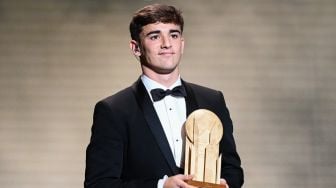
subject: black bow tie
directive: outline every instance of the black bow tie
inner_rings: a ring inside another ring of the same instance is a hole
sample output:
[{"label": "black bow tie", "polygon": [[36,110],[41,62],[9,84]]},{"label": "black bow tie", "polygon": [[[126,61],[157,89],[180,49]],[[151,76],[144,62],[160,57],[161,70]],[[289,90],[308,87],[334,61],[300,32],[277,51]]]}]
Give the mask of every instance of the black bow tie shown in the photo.
[{"label": "black bow tie", "polygon": [[152,89],[150,92],[152,96],[152,98],[154,102],[158,101],[162,99],[166,96],[170,95],[180,97],[185,97],[187,95],[186,92],[185,88],[182,86],[177,86],[171,90],[167,89],[168,90],[158,89]]}]

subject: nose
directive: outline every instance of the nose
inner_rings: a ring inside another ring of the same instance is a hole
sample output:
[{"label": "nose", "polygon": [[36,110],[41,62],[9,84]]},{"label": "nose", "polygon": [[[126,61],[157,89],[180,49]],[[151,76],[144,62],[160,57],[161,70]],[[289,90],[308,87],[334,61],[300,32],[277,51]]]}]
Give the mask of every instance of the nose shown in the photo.
[{"label": "nose", "polygon": [[169,37],[168,36],[164,36],[160,39],[162,39],[161,47],[162,49],[166,49],[171,48],[171,42]]}]

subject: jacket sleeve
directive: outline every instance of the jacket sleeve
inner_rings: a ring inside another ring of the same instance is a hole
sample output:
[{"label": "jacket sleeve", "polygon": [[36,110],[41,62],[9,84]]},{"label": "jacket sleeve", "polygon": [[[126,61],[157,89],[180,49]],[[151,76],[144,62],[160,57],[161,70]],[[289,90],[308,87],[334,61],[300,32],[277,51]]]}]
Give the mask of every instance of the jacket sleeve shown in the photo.
[{"label": "jacket sleeve", "polygon": [[98,102],[95,107],[93,119],[93,123],[91,132],[91,139],[86,151],[86,163],[84,187],[87,188],[145,188],[156,188],[158,180],[156,179],[123,179],[122,177],[125,153],[127,146],[127,134],[126,127],[127,121],[125,118],[121,118],[119,113],[112,109],[110,105],[106,102]]},{"label": "jacket sleeve", "polygon": [[230,188],[239,188],[243,185],[244,181],[243,169],[241,167],[241,161],[236,149],[233,133],[233,126],[229,111],[226,105],[223,94],[218,91],[220,100],[219,105],[220,103],[219,110],[220,118],[223,124],[224,132],[222,140],[220,144],[220,149],[222,156],[221,177],[225,179],[228,183]]}]

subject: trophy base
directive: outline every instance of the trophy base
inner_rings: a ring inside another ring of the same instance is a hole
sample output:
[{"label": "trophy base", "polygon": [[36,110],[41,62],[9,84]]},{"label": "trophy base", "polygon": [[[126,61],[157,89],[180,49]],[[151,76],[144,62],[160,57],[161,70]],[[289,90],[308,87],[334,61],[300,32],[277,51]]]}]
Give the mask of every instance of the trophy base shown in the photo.
[{"label": "trophy base", "polygon": [[188,180],[184,182],[188,183],[187,184],[198,187],[199,188],[225,188],[225,186],[223,185],[211,183],[198,181],[190,180]]}]

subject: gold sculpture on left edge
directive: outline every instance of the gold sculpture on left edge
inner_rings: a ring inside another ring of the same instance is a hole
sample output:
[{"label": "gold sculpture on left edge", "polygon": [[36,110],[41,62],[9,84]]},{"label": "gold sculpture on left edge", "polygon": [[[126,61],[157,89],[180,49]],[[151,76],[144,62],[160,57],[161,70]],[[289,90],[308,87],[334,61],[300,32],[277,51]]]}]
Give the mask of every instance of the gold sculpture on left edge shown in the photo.
[{"label": "gold sculpture on left edge", "polygon": [[189,115],[185,123],[186,134],[185,157],[185,174],[193,174],[194,176],[193,180],[187,182],[188,184],[196,186],[202,188],[224,188],[224,185],[220,185],[221,161],[221,154],[219,154],[219,143],[223,135],[223,127],[221,122],[219,118],[212,112],[208,110],[204,109],[196,110]]}]

